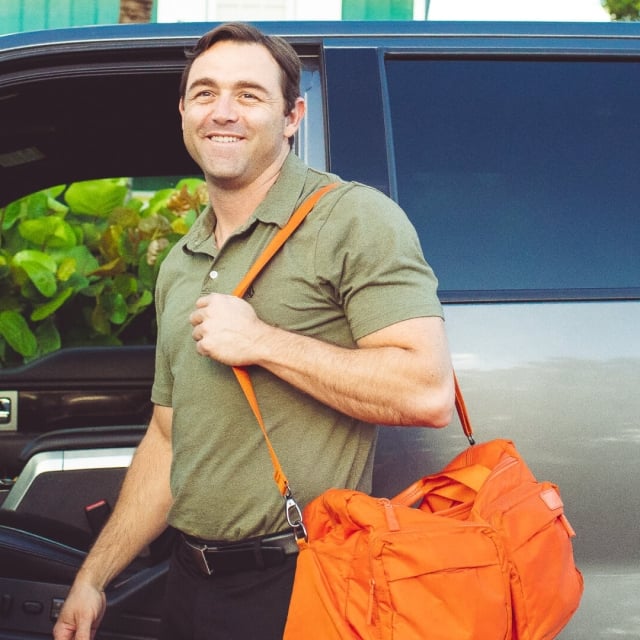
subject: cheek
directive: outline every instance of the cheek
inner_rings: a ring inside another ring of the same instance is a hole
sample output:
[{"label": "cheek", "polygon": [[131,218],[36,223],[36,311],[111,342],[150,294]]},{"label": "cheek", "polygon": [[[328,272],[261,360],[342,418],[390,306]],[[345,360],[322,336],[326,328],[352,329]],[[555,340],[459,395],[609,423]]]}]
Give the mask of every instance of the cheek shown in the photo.
[{"label": "cheek", "polygon": [[181,125],[183,131],[196,132],[207,122],[207,110],[200,108],[196,108],[192,106],[186,109],[181,112]]}]

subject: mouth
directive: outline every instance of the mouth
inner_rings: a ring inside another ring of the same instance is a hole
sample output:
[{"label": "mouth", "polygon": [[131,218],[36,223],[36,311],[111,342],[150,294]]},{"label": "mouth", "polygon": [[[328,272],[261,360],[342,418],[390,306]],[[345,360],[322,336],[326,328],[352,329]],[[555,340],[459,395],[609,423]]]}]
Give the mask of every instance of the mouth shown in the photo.
[{"label": "mouth", "polygon": [[211,134],[211,135],[206,136],[208,140],[214,143],[225,144],[236,143],[241,141],[242,139],[240,136],[226,135]]}]

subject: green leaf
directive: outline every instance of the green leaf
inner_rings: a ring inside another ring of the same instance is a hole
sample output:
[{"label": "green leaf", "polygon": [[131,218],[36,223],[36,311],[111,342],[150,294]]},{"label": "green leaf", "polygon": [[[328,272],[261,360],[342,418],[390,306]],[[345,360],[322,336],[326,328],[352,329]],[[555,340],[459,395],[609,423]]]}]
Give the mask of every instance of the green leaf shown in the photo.
[{"label": "green leaf", "polygon": [[118,207],[113,210],[109,217],[109,223],[112,225],[116,225],[123,228],[135,228],[139,225],[140,217],[136,210],[129,207]]},{"label": "green leaf", "polygon": [[54,298],[43,305],[36,307],[29,318],[34,322],[40,321],[50,316],[61,307],[72,294],[74,290],[71,288],[67,288]]},{"label": "green leaf", "polygon": [[138,278],[141,286],[146,289],[152,289],[154,288],[157,275],[157,265],[149,265],[145,256],[141,257],[138,264]]},{"label": "green leaf", "polygon": [[37,250],[27,249],[19,252],[14,255],[12,260],[13,264],[21,267],[26,262],[35,262],[40,264],[44,268],[48,270],[52,273],[55,273],[57,269],[57,265],[55,259],[46,253]]},{"label": "green leaf", "polygon": [[150,236],[164,236],[171,232],[171,226],[169,221],[164,215],[153,215],[140,220],[139,229]]},{"label": "green leaf", "polygon": [[170,188],[164,189],[158,191],[150,198],[147,211],[149,215],[155,214],[165,208],[167,203],[169,199],[175,191],[175,189]]},{"label": "green leaf", "polygon": [[47,297],[50,297],[54,295],[57,289],[57,282],[54,274],[39,262],[31,261],[23,261],[20,265],[24,270],[33,284],[41,294]]},{"label": "green leaf", "polygon": [[35,332],[39,349],[39,354],[42,356],[60,349],[61,347],[61,336],[55,324],[52,319],[48,319],[48,320],[40,324],[37,328]]},{"label": "green leaf", "polygon": [[1,229],[6,231],[12,227],[19,218],[23,217],[26,213],[26,203],[23,199],[19,201],[15,201],[6,206],[4,210],[0,210],[3,213],[0,216],[2,223]]},{"label": "green leaf", "polygon": [[26,209],[25,213],[28,218],[37,218],[46,216],[49,212],[49,197],[45,191],[39,191],[28,196],[23,200],[26,205]]},{"label": "green leaf", "polygon": [[24,318],[18,313],[14,311],[4,311],[0,313],[0,333],[12,349],[24,357],[31,357],[37,353],[37,340]]},{"label": "green leaf", "polygon": [[45,192],[37,192],[15,201],[7,205],[3,211],[2,220],[2,230],[8,230],[19,220],[23,220],[29,218],[34,219],[46,216],[48,212],[48,197]]},{"label": "green leaf", "polygon": [[188,212],[187,213],[184,218],[183,218],[189,228],[191,227],[199,215],[197,211],[192,210]]},{"label": "green leaf", "polygon": [[25,220],[20,223],[19,228],[19,232],[22,237],[36,245],[44,247],[45,246],[53,248],[69,248],[76,245],[76,236],[71,226],[64,220],[55,216],[49,216],[40,218]]},{"label": "green leaf", "polygon": [[62,282],[66,282],[76,273],[76,269],[77,261],[73,257],[67,256],[60,263],[58,267],[56,275],[58,279]]},{"label": "green leaf", "polygon": [[10,267],[8,261],[6,257],[0,253],[0,280],[7,278],[11,275]]},{"label": "green leaf", "polygon": [[153,302],[153,295],[151,291],[145,290],[139,298],[135,302],[128,305],[128,310],[130,314],[135,315],[139,313],[147,307]]},{"label": "green leaf", "polygon": [[71,248],[68,252],[68,257],[74,259],[76,263],[76,272],[82,275],[86,276],[96,270],[100,266],[97,259],[86,246],[82,245]]},{"label": "green leaf", "polygon": [[119,294],[116,294],[111,302],[112,310],[109,318],[111,322],[117,325],[121,325],[126,321],[128,314],[128,310],[126,302],[123,296]]},{"label": "green leaf", "polygon": [[84,222],[76,228],[83,238],[82,243],[89,247],[95,247],[99,243],[104,229],[105,221],[101,221],[99,225],[93,222]]},{"label": "green leaf", "polygon": [[138,290],[138,282],[136,278],[129,274],[118,274],[114,279],[114,289],[117,293],[126,298],[128,296],[137,292]]},{"label": "green leaf", "polygon": [[13,259],[13,264],[23,269],[29,279],[41,294],[47,297],[53,296],[57,289],[55,274],[57,267],[55,260],[47,254],[36,250],[24,250],[17,253]]},{"label": "green leaf", "polygon": [[124,205],[128,192],[127,179],[119,179],[108,179],[78,182],[71,184],[65,194],[65,200],[75,214],[88,215],[102,217],[106,217],[117,207]]},{"label": "green leaf", "polygon": [[62,217],[69,211],[68,207],[59,201],[55,199],[55,195],[54,197],[48,196],[48,205],[49,211],[53,213]]},{"label": "green leaf", "polygon": [[103,306],[99,303],[98,303],[91,314],[91,325],[97,333],[104,335],[110,335],[111,329],[108,316]]},{"label": "green leaf", "polygon": [[44,190],[49,198],[55,199],[59,197],[63,193],[66,188],[66,185],[57,185]]}]

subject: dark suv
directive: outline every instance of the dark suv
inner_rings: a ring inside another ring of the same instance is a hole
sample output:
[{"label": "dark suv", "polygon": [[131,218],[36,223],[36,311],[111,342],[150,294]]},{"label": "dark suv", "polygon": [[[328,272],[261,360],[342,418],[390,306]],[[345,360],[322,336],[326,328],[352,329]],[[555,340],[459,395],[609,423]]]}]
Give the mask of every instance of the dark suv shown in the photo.
[{"label": "dark suv", "polygon": [[[308,118],[296,141],[296,151],[310,164],[374,186],[398,200],[417,228],[426,255],[439,277],[453,359],[479,439],[512,438],[538,477],[558,483],[576,535],[574,546],[577,563],[586,578],[581,606],[561,638],[638,638],[640,593],[640,192],[640,24],[263,23],[263,30],[287,37],[303,58]],[[180,178],[198,173],[183,148],[176,102],[183,53],[211,24],[165,24],[71,29],[0,37],[0,352],[10,364],[0,370],[0,618],[0,640],[46,638],[77,567],[115,499],[120,481],[150,414],[149,391],[153,374],[153,322],[119,346],[74,345],[16,363],[6,290],[10,271],[6,238],[28,194],[86,180],[127,177],[127,185],[175,186]],[[170,531],[116,580],[108,592],[109,610],[98,638],[156,638]],[[454,424],[445,431],[397,428],[381,429],[375,469],[375,493],[391,495],[421,475],[436,471],[466,445]]]}]

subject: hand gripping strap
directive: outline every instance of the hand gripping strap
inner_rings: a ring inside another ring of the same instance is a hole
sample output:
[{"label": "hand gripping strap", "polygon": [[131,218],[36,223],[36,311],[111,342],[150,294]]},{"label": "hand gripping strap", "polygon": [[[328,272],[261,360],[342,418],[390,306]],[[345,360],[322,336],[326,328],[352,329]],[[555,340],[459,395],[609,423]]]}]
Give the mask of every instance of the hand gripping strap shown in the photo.
[{"label": "hand gripping strap", "polygon": [[[292,215],[289,220],[276,234],[234,290],[232,294],[240,298],[244,295],[253,281],[289,237],[299,226],[321,197],[338,185],[338,183],[331,183],[321,188],[310,195]],[[265,424],[261,414],[255,393],[250,377],[246,369],[239,367],[233,367],[234,372],[261,429],[268,448],[274,470],[274,479],[283,497],[289,497],[289,488],[288,481],[275,452],[268,436]]]}]

